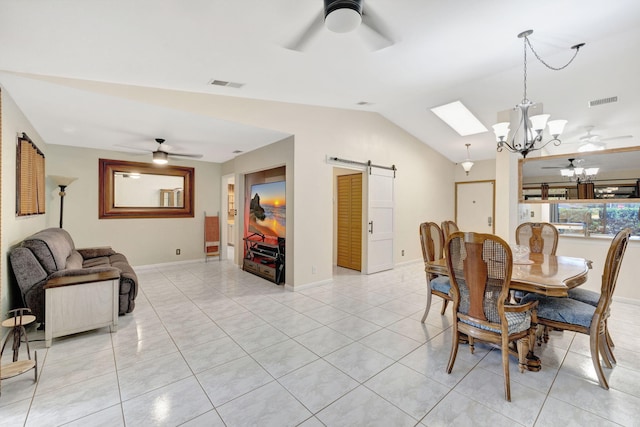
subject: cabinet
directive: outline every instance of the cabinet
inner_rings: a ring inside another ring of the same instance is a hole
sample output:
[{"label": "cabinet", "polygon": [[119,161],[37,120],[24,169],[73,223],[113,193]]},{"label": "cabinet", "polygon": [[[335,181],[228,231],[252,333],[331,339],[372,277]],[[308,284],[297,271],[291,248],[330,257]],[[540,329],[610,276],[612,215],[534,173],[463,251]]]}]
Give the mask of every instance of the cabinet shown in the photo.
[{"label": "cabinet", "polygon": [[243,262],[243,270],[259,276],[278,284],[284,282],[285,276],[285,238],[278,238],[278,243],[268,243],[259,238],[253,236],[243,238],[245,245],[245,256]]}]

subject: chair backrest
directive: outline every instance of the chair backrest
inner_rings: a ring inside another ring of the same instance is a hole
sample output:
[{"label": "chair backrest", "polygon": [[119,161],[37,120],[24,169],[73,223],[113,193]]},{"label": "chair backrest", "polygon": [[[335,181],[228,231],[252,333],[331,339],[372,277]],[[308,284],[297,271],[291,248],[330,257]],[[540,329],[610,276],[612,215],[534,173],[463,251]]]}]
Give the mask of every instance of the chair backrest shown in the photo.
[{"label": "chair backrest", "polygon": [[521,245],[528,246],[531,253],[541,253],[549,255],[555,255],[558,243],[559,233],[555,226],[549,223],[543,222],[538,223],[530,222],[526,222],[518,226],[516,230],[516,244]]},{"label": "chair backrest", "polygon": [[446,242],[447,238],[453,233],[459,231],[459,229],[457,225],[454,221],[448,220],[441,222],[441,227],[444,241]]},{"label": "chair backrest", "polygon": [[482,323],[503,324],[502,329],[506,330],[507,326],[504,314],[504,305],[508,298],[513,263],[511,249],[505,241],[495,235],[467,232],[456,232],[451,235],[445,248],[455,312],[458,318],[467,318],[475,322]]},{"label": "chair backrest", "polygon": [[419,227],[420,240],[425,264],[443,258],[443,236],[440,228],[435,222],[422,222]]},{"label": "chair backrest", "polygon": [[631,229],[626,228],[617,233],[612,241],[605,261],[603,273],[600,298],[596,310],[605,320],[609,315],[609,310],[612,298],[616,285],[619,271],[626,248],[631,235]]}]

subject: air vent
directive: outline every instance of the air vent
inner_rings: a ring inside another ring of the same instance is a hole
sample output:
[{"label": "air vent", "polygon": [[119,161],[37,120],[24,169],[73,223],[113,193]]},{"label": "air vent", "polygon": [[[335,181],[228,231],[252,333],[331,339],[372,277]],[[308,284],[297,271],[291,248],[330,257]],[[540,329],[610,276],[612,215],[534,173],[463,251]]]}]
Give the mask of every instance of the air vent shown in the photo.
[{"label": "air vent", "polygon": [[240,88],[244,86],[244,84],[242,83],[233,82],[225,81],[214,79],[213,79],[209,81],[210,85],[226,87],[236,88]]},{"label": "air vent", "polygon": [[614,97],[600,98],[602,99],[593,100],[589,102],[589,107],[599,106],[600,105],[617,102],[618,101],[618,97],[616,96],[612,96]]}]

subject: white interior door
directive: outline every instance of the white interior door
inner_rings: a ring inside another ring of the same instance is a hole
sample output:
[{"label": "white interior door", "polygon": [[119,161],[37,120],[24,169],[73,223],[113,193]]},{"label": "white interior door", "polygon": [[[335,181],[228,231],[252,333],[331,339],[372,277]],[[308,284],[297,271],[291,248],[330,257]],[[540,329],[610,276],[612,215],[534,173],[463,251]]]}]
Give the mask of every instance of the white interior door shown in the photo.
[{"label": "white interior door", "polygon": [[466,182],[456,183],[456,223],[461,231],[467,231],[494,234],[494,202],[495,194],[494,189],[495,185],[495,181],[482,181],[478,182]]},{"label": "white interior door", "polygon": [[368,176],[368,189],[367,260],[367,274],[393,269],[393,250],[394,196],[394,171],[378,168],[369,168],[370,172]]}]

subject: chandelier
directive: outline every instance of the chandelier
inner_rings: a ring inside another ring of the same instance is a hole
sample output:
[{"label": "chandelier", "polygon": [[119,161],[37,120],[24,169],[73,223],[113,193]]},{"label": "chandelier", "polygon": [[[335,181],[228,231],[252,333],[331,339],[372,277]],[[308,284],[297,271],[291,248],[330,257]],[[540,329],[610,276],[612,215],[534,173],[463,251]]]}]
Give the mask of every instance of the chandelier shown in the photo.
[{"label": "chandelier", "polygon": [[[587,182],[591,182],[596,176],[600,169],[596,167],[586,168],[579,166],[574,165],[574,158],[568,160],[570,163],[568,167],[560,170],[561,176],[568,178],[572,182],[582,183]],[[579,160],[577,160],[577,163],[582,162]]]},{"label": "chandelier", "polygon": [[[566,120],[555,120],[547,122],[550,116],[548,113],[529,117],[529,109],[536,104],[527,98],[527,47],[532,51],[537,59],[546,67],[552,70],[557,71],[564,69],[575,59],[579,50],[586,43],[581,43],[570,47],[576,51],[573,56],[564,66],[558,67],[551,66],[543,60],[533,48],[528,38],[534,30],[528,30],[518,34],[518,38],[522,38],[524,46],[524,87],[523,98],[520,103],[515,106],[514,110],[519,112],[520,119],[518,127],[509,140],[509,122],[503,122],[493,125],[497,141],[497,151],[501,152],[504,148],[514,153],[520,153],[525,159],[529,152],[541,149],[552,142],[557,146],[561,144],[559,137],[562,133],[567,122]],[[543,131],[547,125],[552,138],[543,143]],[[516,136],[522,128],[522,141],[516,141]]]}]

